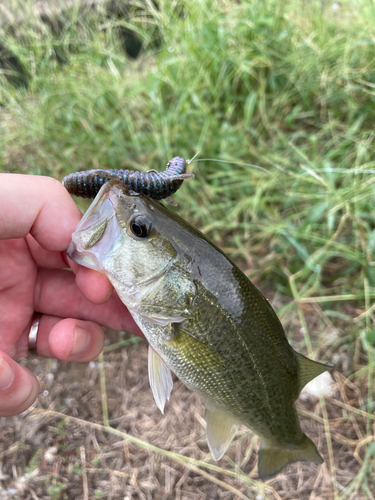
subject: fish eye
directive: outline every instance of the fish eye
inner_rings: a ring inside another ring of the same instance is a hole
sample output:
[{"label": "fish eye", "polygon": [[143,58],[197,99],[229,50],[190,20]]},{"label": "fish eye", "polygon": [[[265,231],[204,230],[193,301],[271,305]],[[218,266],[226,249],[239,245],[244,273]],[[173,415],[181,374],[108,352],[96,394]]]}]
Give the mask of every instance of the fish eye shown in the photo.
[{"label": "fish eye", "polygon": [[147,217],[143,215],[141,215],[134,217],[130,222],[130,229],[134,236],[141,238],[146,238],[150,233],[152,229],[152,224],[151,220]]}]

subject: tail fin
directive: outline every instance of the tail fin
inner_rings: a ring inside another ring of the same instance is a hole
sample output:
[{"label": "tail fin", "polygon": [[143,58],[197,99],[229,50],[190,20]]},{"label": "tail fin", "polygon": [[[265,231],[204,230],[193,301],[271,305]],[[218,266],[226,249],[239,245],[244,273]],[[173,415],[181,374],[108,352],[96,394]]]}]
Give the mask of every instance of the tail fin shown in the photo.
[{"label": "tail fin", "polygon": [[258,470],[259,476],[262,480],[271,478],[281,471],[287,464],[299,461],[309,461],[320,464],[324,461],[313,442],[305,435],[304,436],[302,442],[298,445],[283,448],[269,447],[262,442],[261,446],[258,453]]}]

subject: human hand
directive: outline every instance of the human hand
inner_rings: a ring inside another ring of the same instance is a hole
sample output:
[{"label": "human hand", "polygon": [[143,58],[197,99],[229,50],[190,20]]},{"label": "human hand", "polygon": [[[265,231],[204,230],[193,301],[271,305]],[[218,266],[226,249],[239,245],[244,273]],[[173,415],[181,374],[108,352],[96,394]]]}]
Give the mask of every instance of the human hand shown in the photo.
[{"label": "human hand", "polygon": [[65,254],[71,239],[72,234],[82,215],[64,187],[56,180],[46,177],[11,174],[0,174],[0,416],[11,416],[20,413],[29,407],[37,397],[39,386],[37,379],[28,369],[17,364],[14,359],[28,355],[29,334],[35,311],[42,314],[39,325],[36,348],[38,355],[68,361],[88,362],[97,356],[103,348],[104,334],[100,325],[141,335],[129,312],[120,300],[106,277],[92,270],[86,269],[71,261]]}]

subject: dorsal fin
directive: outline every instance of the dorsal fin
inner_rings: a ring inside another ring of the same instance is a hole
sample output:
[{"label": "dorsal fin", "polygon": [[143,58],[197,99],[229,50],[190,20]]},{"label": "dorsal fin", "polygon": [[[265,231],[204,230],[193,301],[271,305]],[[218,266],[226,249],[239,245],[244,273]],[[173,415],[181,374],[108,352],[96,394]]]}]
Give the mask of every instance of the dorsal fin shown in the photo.
[{"label": "dorsal fin", "polygon": [[321,374],[330,369],[334,368],[334,365],[323,364],[312,360],[297,352],[296,354],[299,366],[299,374],[298,395],[305,385],[312,380]]}]

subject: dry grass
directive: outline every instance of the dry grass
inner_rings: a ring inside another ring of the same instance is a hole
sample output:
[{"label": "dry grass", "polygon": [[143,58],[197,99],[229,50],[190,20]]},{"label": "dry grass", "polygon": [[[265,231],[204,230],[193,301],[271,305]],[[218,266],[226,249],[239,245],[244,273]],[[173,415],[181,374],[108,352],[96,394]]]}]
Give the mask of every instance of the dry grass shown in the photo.
[{"label": "dry grass", "polygon": [[[298,405],[304,430],[317,444],[326,462],[320,467],[302,463],[291,465],[284,474],[264,484],[256,479],[258,438],[244,428],[239,432],[226,457],[216,465],[208,453],[200,400],[177,381],[164,417],[156,407],[148,385],[146,343],[105,352],[104,362],[81,366],[45,360],[27,360],[28,366],[39,376],[43,389],[36,407],[22,416],[0,421],[0,499],[211,499],[372,500],[375,496],[374,393],[375,343],[375,232],[373,202],[375,198],[374,167],[374,9],[371,0],[342,1],[335,11],[331,1],[275,0],[237,1],[183,0],[171,2],[135,2],[127,17],[86,9],[62,17],[60,31],[32,16],[15,31],[0,29],[8,61],[0,71],[0,170],[58,177],[75,170],[100,166],[161,169],[176,154],[190,158],[200,149],[201,157],[221,160],[191,163],[197,178],[177,193],[178,212],[223,248],[260,287],[269,287],[266,292],[280,315],[292,346],[302,353],[336,363],[336,393],[331,398],[299,400]],[[142,43],[141,59],[131,62],[122,49],[130,32]],[[9,51],[18,58],[22,71],[10,65]],[[248,164],[257,164],[269,172],[252,168]],[[116,344],[117,333],[108,336]]]},{"label": "dry grass", "polygon": [[[291,464],[284,473],[264,483],[257,479],[256,465],[259,439],[243,426],[226,455],[218,464],[212,461],[205,438],[203,411],[199,397],[187,389],[177,380],[164,416],[157,410],[147,380],[147,343],[142,341],[136,345],[106,352],[102,364],[94,361],[88,365],[74,365],[56,361],[31,359],[26,363],[40,377],[42,392],[36,406],[24,414],[11,420],[0,419],[1,439],[0,448],[0,499],[87,499],[91,498],[122,499],[200,499],[212,499],[355,500],[363,498],[363,489],[368,488],[367,497],[375,496],[375,489],[371,474],[375,464],[374,445],[367,447],[374,442],[375,417],[362,410],[362,391],[367,392],[365,381],[363,387],[358,387],[338,371],[334,372],[335,394],[322,401],[309,396],[299,400],[298,405],[303,430],[313,438],[325,460],[322,466],[305,463]],[[109,426],[103,425],[103,416],[108,410]],[[107,336],[116,342],[117,334],[113,331]],[[106,381],[104,385],[99,384],[104,373]],[[357,374],[362,370],[358,359]],[[372,429],[371,435],[366,431],[369,424]]]}]

